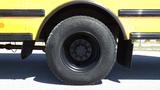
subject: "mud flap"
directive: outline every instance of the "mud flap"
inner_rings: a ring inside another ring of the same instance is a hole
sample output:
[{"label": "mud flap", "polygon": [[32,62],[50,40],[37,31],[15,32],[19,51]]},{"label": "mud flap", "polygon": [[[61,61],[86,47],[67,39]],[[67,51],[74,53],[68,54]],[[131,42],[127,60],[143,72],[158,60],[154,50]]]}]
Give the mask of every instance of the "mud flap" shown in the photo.
[{"label": "mud flap", "polygon": [[130,68],[131,67],[132,59],[133,45],[132,41],[130,40],[120,40],[118,43],[117,59],[117,61],[120,65]]},{"label": "mud flap", "polygon": [[28,56],[32,54],[32,51],[34,47],[35,41],[24,41],[23,44],[21,54],[21,58],[24,59],[28,57]]}]

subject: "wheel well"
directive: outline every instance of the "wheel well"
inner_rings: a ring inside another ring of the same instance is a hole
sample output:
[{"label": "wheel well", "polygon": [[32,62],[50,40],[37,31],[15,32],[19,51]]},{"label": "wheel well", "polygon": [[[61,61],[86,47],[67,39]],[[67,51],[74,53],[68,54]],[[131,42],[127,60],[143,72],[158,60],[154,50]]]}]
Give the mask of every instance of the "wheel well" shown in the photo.
[{"label": "wheel well", "polygon": [[105,11],[107,10],[102,7],[97,5],[85,3],[78,3],[74,4],[67,6],[64,7],[59,10],[53,11],[47,18],[42,25],[38,33],[37,39],[41,39],[46,41],[50,33],[55,26],[59,23],[65,19],[70,17],[79,15],[90,16],[95,18],[101,21],[110,29],[113,34],[115,38],[125,39],[126,38],[125,33],[122,26],[121,25],[117,18],[114,16],[113,15],[110,11]]}]

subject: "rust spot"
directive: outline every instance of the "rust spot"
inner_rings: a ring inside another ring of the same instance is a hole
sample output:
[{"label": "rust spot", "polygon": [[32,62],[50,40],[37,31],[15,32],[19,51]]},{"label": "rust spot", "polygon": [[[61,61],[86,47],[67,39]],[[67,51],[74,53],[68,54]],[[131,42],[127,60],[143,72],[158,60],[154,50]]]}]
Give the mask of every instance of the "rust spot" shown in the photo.
[{"label": "rust spot", "polygon": [[0,28],[3,28],[4,27],[4,23],[0,23]]}]

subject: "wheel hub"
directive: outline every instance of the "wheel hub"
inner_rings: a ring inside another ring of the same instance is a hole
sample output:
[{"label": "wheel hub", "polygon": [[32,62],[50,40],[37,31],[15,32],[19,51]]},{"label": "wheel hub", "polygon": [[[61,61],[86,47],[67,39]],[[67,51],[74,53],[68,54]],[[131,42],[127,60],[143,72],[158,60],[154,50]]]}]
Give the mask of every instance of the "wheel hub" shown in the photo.
[{"label": "wheel hub", "polygon": [[92,47],[90,43],[86,40],[82,39],[80,39],[73,41],[73,42],[70,47],[70,54],[72,57],[74,59],[78,61],[87,61],[85,60],[89,59],[90,55],[91,57],[92,51]]},{"label": "wheel hub", "polygon": [[79,72],[82,72],[88,70],[92,68],[98,63],[100,55],[100,49],[99,44],[96,38],[91,34],[84,32],[79,32],[77,33],[76,33],[68,37],[65,41],[63,45],[62,54],[64,59],[63,60],[64,64],[75,70]]}]

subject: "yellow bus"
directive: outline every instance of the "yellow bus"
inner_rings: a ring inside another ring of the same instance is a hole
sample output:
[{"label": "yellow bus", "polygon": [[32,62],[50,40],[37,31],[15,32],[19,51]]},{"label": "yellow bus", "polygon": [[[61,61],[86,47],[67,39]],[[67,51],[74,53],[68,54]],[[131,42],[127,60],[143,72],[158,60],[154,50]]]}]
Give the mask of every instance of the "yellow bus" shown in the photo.
[{"label": "yellow bus", "polygon": [[[5,0],[0,2],[0,42],[23,42],[23,45],[0,44],[0,48],[13,49],[22,49],[21,54],[22,59],[23,59],[30,55],[34,49],[42,50],[46,53],[48,65],[51,71],[62,81],[67,84],[73,84],[77,85],[92,84],[96,83],[108,75],[114,65],[115,61],[124,66],[130,67],[131,63],[132,53],[133,49],[133,45],[132,41],[136,39],[160,39],[160,0],[94,0],[30,0]],[[35,45],[35,42],[43,42],[46,44],[42,46]]]}]

